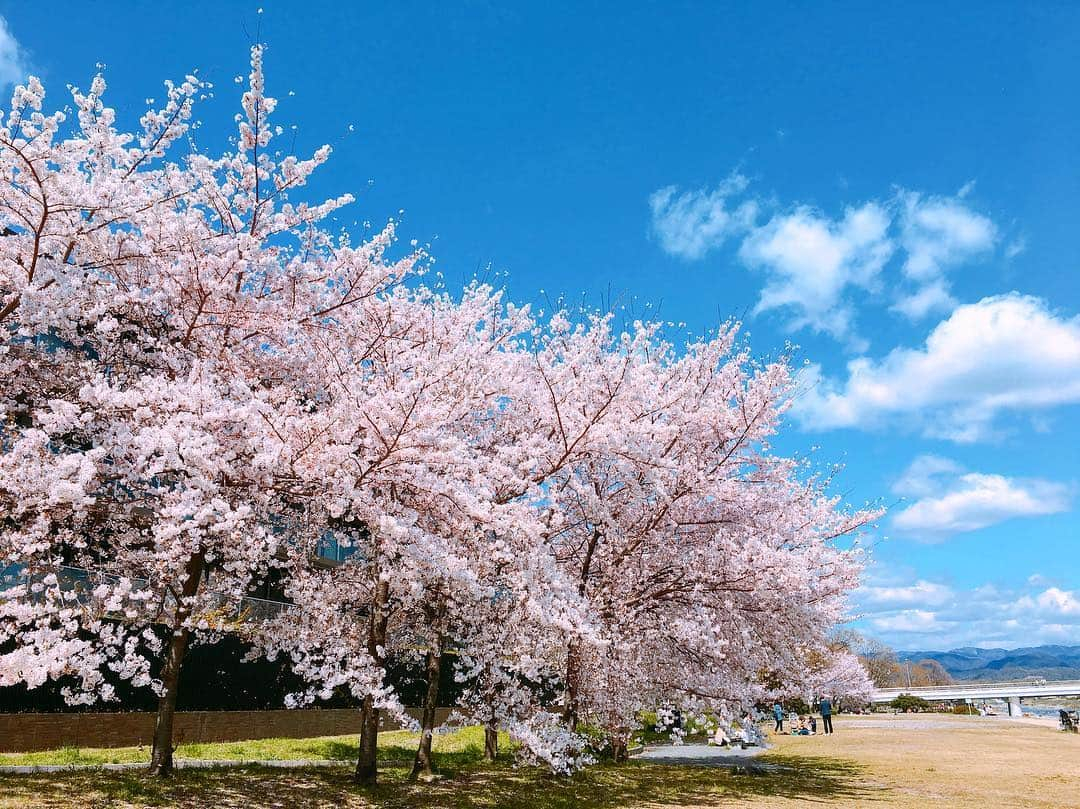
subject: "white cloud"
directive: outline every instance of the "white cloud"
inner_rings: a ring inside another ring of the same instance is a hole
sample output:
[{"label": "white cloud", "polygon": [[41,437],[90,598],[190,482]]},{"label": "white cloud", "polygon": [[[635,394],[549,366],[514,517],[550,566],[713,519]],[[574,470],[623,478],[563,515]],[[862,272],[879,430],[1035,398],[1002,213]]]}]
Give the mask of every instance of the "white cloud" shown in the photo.
[{"label": "white cloud", "polygon": [[[900,493],[920,492],[924,495],[894,516],[892,522],[897,531],[925,541],[939,541],[953,534],[977,530],[1017,517],[1046,515],[1066,511],[1071,507],[1072,489],[1069,485],[1045,480],[1009,478],[1001,475],[970,472],[950,477],[956,470],[938,471],[919,479],[921,470],[909,468],[895,489]],[[915,465],[926,466],[926,458],[916,460]],[[930,462],[944,460],[929,456]]]},{"label": "white cloud", "polygon": [[951,459],[929,454],[916,457],[891,488],[895,493],[908,497],[925,497],[941,491],[943,477],[964,472],[963,467]]},{"label": "white cloud", "polygon": [[863,599],[873,604],[898,606],[903,605],[940,606],[950,601],[953,597],[952,589],[944,585],[921,579],[910,585],[870,585],[862,587],[859,592]]},{"label": "white cloud", "polygon": [[750,185],[745,176],[735,172],[716,188],[685,191],[670,185],[650,195],[651,230],[664,251],[687,260],[696,260],[732,240],[743,239],[737,255],[746,266],[764,273],[766,280],[754,313],[777,310],[789,313],[791,330],[807,328],[829,335],[860,351],[865,344],[855,333],[851,292],[879,290],[882,271],[894,256],[902,256],[899,273],[904,288],[895,292],[892,310],[913,321],[956,308],[946,273],[953,268],[992,250],[998,242],[998,229],[989,218],[973,210],[965,201],[975,183],[968,183],[954,196],[933,196],[901,189],[888,199],[848,207],[839,219],[802,203],[787,207],[760,226],[755,223],[764,205],[752,196],[738,201]]},{"label": "white cloud", "polygon": [[652,218],[651,228],[665,252],[689,260],[701,259],[711,250],[720,246],[729,238],[745,232],[753,226],[758,207],[754,200],[745,201],[729,209],[730,199],[744,192],[749,181],[739,173],[734,173],[713,190],[681,191],[674,185],[662,188],[650,195],[649,202]]},{"label": "white cloud", "polygon": [[902,270],[905,277],[916,285],[915,290],[902,296],[892,308],[910,319],[919,320],[934,312],[947,312],[957,304],[950,293],[945,276],[946,271],[992,249],[997,241],[997,229],[990,219],[973,211],[961,201],[970,191],[974,184],[968,183],[955,198],[927,196],[904,190],[897,195],[902,210],[899,217],[900,242],[906,254]]},{"label": "white cloud", "polygon": [[853,311],[843,300],[845,291],[852,287],[874,289],[880,273],[895,248],[887,235],[890,219],[886,210],[872,201],[857,208],[848,208],[842,220],[833,220],[805,206],[775,217],[763,227],[755,229],[743,242],[739,254],[745,263],[766,273],[767,279],[755,312],[781,308],[793,313],[792,328],[809,327],[841,339],[849,338],[852,329]]},{"label": "white cloud", "polygon": [[9,85],[24,81],[27,74],[27,69],[25,63],[25,56],[22,49],[12,33],[5,19],[0,15],[0,88]]},{"label": "white cloud", "polygon": [[913,280],[923,282],[937,279],[948,267],[959,264],[992,248],[997,238],[997,230],[990,219],[973,211],[956,198],[940,197],[926,197],[916,192],[901,192],[900,241],[907,254],[903,267],[904,275]]},{"label": "white cloud", "polygon": [[923,348],[896,348],[878,362],[864,356],[849,362],[847,379],[842,384],[822,377],[819,366],[809,366],[801,380],[803,391],[795,403],[794,412],[804,426],[819,429],[874,426],[898,417],[914,421],[926,434],[965,443],[985,437],[999,412],[1039,409],[1080,401],[1080,319],[1055,316],[1040,299],[1012,293],[961,306],[931,331]]},{"label": "white cloud", "polygon": [[1080,617],[1080,596],[1073,592],[1051,587],[1034,596],[1025,596],[1016,601],[1016,606],[1019,610],[1027,612],[1036,612],[1052,618],[1075,617]]},{"label": "white cloud", "polygon": [[1004,252],[1006,259],[1012,259],[1023,253],[1026,249],[1027,245],[1025,236],[1021,235],[1009,243],[1005,248]]},{"label": "white cloud", "polygon": [[922,633],[939,629],[936,612],[918,609],[902,610],[894,615],[876,618],[871,621],[872,625],[879,631],[902,633]]},{"label": "white cloud", "polygon": [[900,297],[891,308],[913,321],[921,320],[933,312],[948,312],[955,308],[958,302],[951,294],[947,283],[939,279],[926,284],[913,293]]},{"label": "white cloud", "polygon": [[[894,581],[886,586],[865,586],[856,591],[855,599],[862,611],[858,621],[872,634],[898,649],[944,650],[965,646],[1000,647],[1032,646],[1046,643],[1075,642],[1080,635],[1080,592],[1047,585],[1047,578],[1037,574],[1016,589],[988,584],[965,590],[955,590],[941,583],[919,580],[912,585],[898,584]],[[920,601],[916,595],[924,591],[928,596]]]}]

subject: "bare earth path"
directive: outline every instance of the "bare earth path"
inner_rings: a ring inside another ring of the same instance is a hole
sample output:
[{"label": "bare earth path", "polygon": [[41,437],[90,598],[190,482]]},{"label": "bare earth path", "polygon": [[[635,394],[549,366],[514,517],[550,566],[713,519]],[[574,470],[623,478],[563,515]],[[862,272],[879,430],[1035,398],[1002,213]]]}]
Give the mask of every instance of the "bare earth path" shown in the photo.
[{"label": "bare earth path", "polygon": [[535,808],[581,809],[745,807],[768,809],[803,807],[873,807],[909,809],[937,806],[974,809],[1080,807],[1080,736],[1061,733],[1046,725],[1005,720],[938,716],[914,717],[838,717],[834,737],[773,737],[774,749],[752,760],[754,768],[737,768],[638,761],[622,766],[597,766],[566,780],[503,762],[491,769],[466,750],[443,758],[442,779],[430,784],[405,784],[406,762],[388,763],[383,784],[372,792],[351,786],[348,766],[289,771],[265,769],[184,771],[166,785],[135,772],[89,772],[0,777],[0,809],[27,807],[140,809],[147,806],[212,807],[223,809],[255,807],[386,807]]},{"label": "bare earth path", "polygon": [[[998,807],[1080,807],[1080,736],[1056,731],[1056,723],[1019,722],[1015,720],[940,716],[846,717],[836,723],[837,734],[829,737],[780,737],[775,753],[765,758],[777,762],[789,756],[804,764],[846,761],[860,768],[856,781],[871,790],[876,786],[880,790],[875,802],[892,807],[922,807],[931,805],[991,809]],[[866,805],[866,797],[853,801],[843,799],[825,804],[845,807]],[[766,801],[760,806],[787,806],[791,804],[781,801]]]}]

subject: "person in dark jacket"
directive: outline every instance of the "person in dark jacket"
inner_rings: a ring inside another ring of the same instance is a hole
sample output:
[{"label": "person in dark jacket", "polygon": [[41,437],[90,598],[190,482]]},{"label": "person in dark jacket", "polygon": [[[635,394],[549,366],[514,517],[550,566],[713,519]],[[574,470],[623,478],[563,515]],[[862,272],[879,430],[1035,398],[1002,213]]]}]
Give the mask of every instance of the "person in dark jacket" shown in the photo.
[{"label": "person in dark jacket", "polygon": [[823,730],[824,734],[829,735],[833,733],[832,718],[832,709],[831,700],[827,697],[822,697],[819,703],[819,710],[822,718]]},{"label": "person in dark jacket", "polygon": [[783,709],[780,703],[776,703],[773,707],[775,722],[774,732],[783,732]]}]

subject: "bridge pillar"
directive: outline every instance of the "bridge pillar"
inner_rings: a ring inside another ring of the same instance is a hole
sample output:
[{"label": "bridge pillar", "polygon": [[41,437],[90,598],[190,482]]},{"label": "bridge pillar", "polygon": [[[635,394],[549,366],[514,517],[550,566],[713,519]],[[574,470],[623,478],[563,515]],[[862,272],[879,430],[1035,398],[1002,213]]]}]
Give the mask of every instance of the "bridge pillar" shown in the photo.
[{"label": "bridge pillar", "polygon": [[1009,717],[1018,717],[1022,716],[1020,697],[1016,696],[1008,697]]}]

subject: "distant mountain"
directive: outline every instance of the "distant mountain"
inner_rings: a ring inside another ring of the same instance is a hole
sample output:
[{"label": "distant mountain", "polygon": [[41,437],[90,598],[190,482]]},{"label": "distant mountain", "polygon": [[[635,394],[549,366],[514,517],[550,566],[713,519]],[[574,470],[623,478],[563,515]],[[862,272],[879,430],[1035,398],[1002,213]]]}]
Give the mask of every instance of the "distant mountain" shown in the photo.
[{"label": "distant mountain", "polygon": [[959,681],[1002,680],[1022,679],[1026,677],[1041,677],[1049,680],[1080,679],[1080,646],[1045,645],[1007,650],[965,647],[944,652],[936,651],[906,651],[896,652],[900,661],[916,662],[927,659],[937,660],[954,679]]}]

